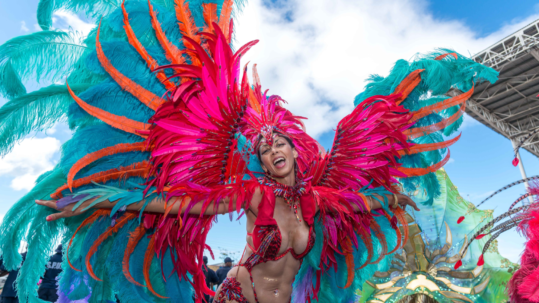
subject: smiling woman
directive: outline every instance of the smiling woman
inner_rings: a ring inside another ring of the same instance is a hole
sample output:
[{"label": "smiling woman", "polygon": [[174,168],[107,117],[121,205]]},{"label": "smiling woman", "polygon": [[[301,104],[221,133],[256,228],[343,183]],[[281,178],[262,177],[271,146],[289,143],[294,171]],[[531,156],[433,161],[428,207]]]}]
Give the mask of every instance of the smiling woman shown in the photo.
[{"label": "smiling woman", "polygon": [[[4,124],[0,129],[9,141],[0,147],[7,148],[23,134],[67,117],[75,136],[62,147],[62,158],[53,170],[41,176],[33,190],[10,210],[0,228],[0,249],[7,267],[16,267],[21,260],[15,249],[22,238],[28,241],[28,254],[18,279],[19,298],[26,300],[35,293],[35,286],[55,239],[61,237],[66,256],[59,285],[59,301],[114,300],[115,294],[124,302],[203,301],[204,295],[215,295],[215,302],[350,302],[356,300],[356,291],[375,271],[386,269],[391,257],[409,238],[404,214],[408,205],[420,210],[403,192],[422,188],[432,199],[436,194],[436,184],[431,174],[450,159],[446,148],[459,138],[443,142],[441,134],[454,132],[476,81],[496,78],[492,71],[453,52],[432,53],[413,62],[399,61],[388,78],[376,77],[356,100],[356,108],[338,123],[332,148],[327,152],[306,132],[301,117],[292,114],[279,96],[264,94],[255,68],[251,83],[247,75],[247,66],[240,72],[240,60],[257,40],[233,50],[231,46],[234,29],[232,19],[234,4],[231,0],[216,2],[154,0],[150,1],[127,1],[116,7],[112,1],[98,3],[105,6],[99,25],[88,37],[74,64],[59,67],[58,73],[69,71],[66,86],[45,88],[46,102],[16,86],[2,88],[17,95],[4,107],[11,120],[29,121],[38,117],[36,124],[23,123],[10,131]],[[202,258],[205,251],[211,251],[205,240],[218,214],[245,214],[247,235],[243,256],[214,294],[205,283]],[[69,44],[66,36],[47,31],[14,40],[7,45],[46,45],[37,61],[40,65],[48,52],[66,50],[53,44]],[[95,2],[62,0],[53,2],[65,8],[87,8],[90,15],[96,11]],[[443,95],[452,87],[460,87],[466,92],[452,98]],[[43,1],[40,9],[52,14],[51,1]]]}]

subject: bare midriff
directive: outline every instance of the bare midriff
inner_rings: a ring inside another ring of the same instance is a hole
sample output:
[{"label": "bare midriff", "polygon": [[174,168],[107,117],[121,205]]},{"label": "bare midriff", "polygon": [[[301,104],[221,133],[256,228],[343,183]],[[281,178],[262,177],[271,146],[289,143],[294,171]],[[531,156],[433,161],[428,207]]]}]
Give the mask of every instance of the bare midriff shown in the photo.
[{"label": "bare midriff", "polygon": [[[256,303],[255,296],[259,303],[267,303],[271,302],[282,303],[289,303],[292,293],[292,286],[295,277],[301,265],[301,261],[295,258],[290,250],[292,250],[298,255],[304,252],[307,248],[309,240],[309,227],[304,220],[298,221],[294,213],[290,209],[283,199],[277,197],[274,213],[274,218],[280,231],[282,239],[280,248],[277,260],[258,264],[252,268],[251,275],[246,267],[242,266],[235,266],[229,271],[228,276],[230,278],[234,277],[241,285],[243,294],[250,303]],[[254,251],[251,248],[253,244],[251,236],[247,236],[247,245],[240,263],[244,264]],[[248,233],[252,233],[256,216],[255,212],[247,211],[247,229]],[[251,209],[256,210],[259,200],[255,195]],[[303,218],[300,211],[300,218]]]}]

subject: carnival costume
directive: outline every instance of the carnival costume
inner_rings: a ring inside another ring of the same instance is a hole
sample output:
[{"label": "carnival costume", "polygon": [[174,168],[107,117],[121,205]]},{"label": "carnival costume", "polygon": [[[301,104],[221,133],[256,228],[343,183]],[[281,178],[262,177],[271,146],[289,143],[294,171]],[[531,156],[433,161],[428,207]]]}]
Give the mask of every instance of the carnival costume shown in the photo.
[{"label": "carnival costume", "polygon": [[[49,30],[53,10],[61,8],[83,11],[92,16],[103,15],[98,26],[84,42],[85,47],[69,65],[52,67],[41,75],[67,76],[67,84],[46,87],[36,92],[26,93],[21,81],[25,76],[8,60],[3,66],[4,81],[0,90],[12,99],[0,111],[4,155],[20,137],[67,117],[74,135],[62,148],[62,157],[56,168],[40,177],[34,189],[13,206],[6,216],[0,229],[0,246],[6,266],[14,268],[21,262],[17,250],[22,239],[28,242],[28,254],[18,279],[19,298],[35,302],[35,285],[58,238],[62,239],[66,256],[59,285],[60,301],[100,302],[113,299],[116,293],[122,302],[191,302],[193,295],[199,303],[204,294],[213,294],[206,286],[201,268],[203,253],[207,250],[206,237],[216,216],[188,214],[188,210],[198,203],[205,209],[214,201],[230,198],[229,211],[240,213],[248,207],[255,189],[263,193],[253,233],[253,254],[243,265],[250,271],[257,264],[278,259],[281,237],[273,213],[276,197],[282,197],[296,213],[299,207],[310,229],[308,249],[301,254],[286,250],[302,263],[293,286],[292,302],[351,302],[356,299],[355,293],[374,272],[387,267],[392,255],[408,238],[404,210],[387,205],[386,199],[380,199],[383,209],[370,212],[366,197],[377,198],[412,189],[425,190],[432,199],[439,192],[434,172],[450,160],[447,148],[459,138],[444,141],[443,135],[452,134],[461,123],[466,99],[472,95],[474,82],[496,79],[496,72],[453,52],[443,51],[418,58],[414,62],[398,61],[388,77],[373,76],[362,94],[356,97],[354,110],[337,124],[333,147],[327,152],[306,133],[301,120],[286,109],[281,98],[263,91],[255,68],[250,84],[246,65],[240,74],[240,59],[257,41],[251,42],[233,51],[232,0],[209,2],[174,0],[126,1],[116,8],[106,2],[49,1],[41,0],[37,16],[44,31],[11,40],[0,51],[6,57],[6,48],[27,43],[58,42],[73,38],[63,33]],[[261,137],[271,146],[274,134],[289,137],[299,154],[296,164],[296,187],[286,187],[263,175],[255,150]],[[83,215],[47,223],[44,218],[54,211],[34,204],[34,199],[56,198],[58,207],[76,207],[96,197]],[[165,198],[164,214],[125,211],[127,205],[144,200],[148,203],[157,196]],[[218,302],[229,299],[245,302],[237,281],[230,279],[225,282]],[[118,202],[112,209],[90,209],[105,200]],[[176,215],[168,215],[176,202],[186,212]],[[464,93],[446,96],[450,89]],[[6,117],[17,127],[8,128]],[[364,211],[354,213],[352,205]]]}]

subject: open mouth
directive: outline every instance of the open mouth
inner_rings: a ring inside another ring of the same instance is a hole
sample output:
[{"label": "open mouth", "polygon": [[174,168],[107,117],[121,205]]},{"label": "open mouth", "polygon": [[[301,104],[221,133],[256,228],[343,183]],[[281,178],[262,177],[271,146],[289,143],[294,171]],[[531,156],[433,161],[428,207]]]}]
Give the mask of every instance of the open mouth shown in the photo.
[{"label": "open mouth", "polygon": [[286,162],[285,158],[284,157],[280,157],[280,158],[275,159],[273,163],[276,168],[283,168],[285,166]]}]

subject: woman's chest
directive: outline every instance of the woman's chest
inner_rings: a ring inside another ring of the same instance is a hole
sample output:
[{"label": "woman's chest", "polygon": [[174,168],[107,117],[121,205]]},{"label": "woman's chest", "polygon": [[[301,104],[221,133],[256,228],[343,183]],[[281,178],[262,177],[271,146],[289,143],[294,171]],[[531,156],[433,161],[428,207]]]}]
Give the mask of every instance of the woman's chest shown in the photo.
[{"label": "woman's chest", "polygon": [[310,230],[302,216],[301,209],[298,209],[298,218],[292,209],[281,198],[277,198],[274,211],[274,218],[277,223],[278,230],[280,231],[281,243],[279,253],[282,253],[291,248],[297,254],[303,253],[307,248],[309,240],[309,234]]}]

